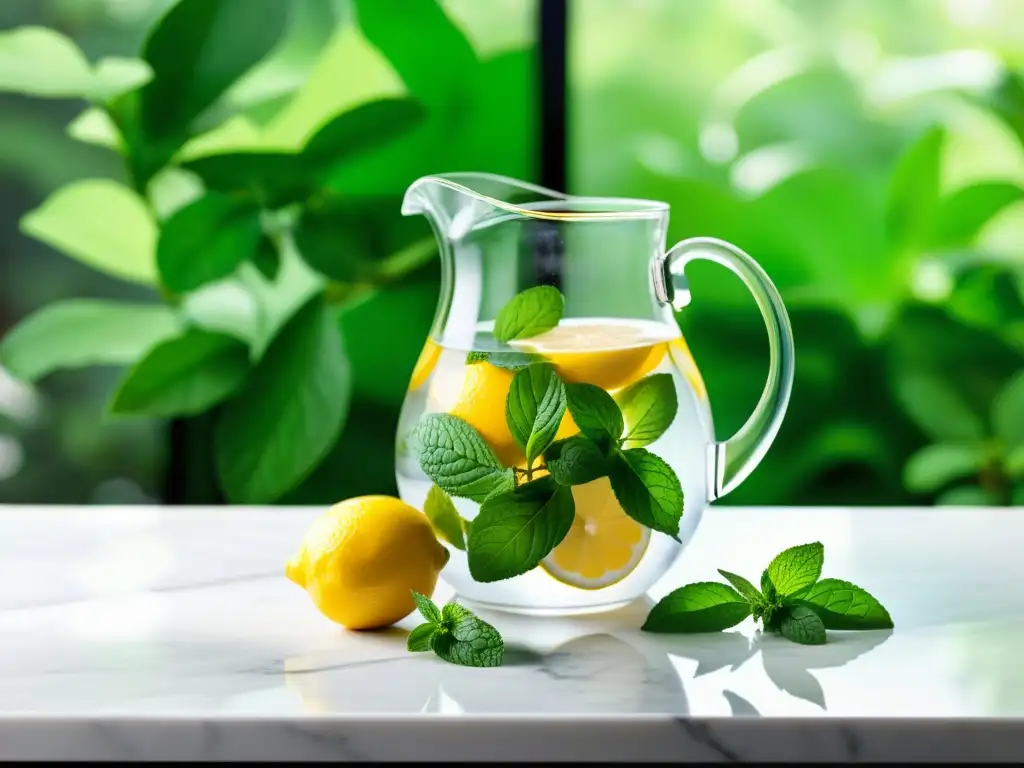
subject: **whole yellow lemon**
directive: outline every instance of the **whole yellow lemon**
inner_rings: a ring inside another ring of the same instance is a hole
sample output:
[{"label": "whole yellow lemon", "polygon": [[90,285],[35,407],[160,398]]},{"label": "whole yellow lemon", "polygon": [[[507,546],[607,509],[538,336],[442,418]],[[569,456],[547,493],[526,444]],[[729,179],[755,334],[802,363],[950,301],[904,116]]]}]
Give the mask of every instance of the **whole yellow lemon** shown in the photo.
[{"label": "whole yellow lemon", "polygon": [[415,608],[410,589],[431,597],[435,589],[439,573],[448,560],[448,551],[438,542],[426,516],[397,498],[386,496],[363,496],[341,502],[331,507],[310,526],[299,549],[284,567],[287,577],[306,590],[319,610],[330,619],[349,629],[370,629],[388,626],[410,614]]}]

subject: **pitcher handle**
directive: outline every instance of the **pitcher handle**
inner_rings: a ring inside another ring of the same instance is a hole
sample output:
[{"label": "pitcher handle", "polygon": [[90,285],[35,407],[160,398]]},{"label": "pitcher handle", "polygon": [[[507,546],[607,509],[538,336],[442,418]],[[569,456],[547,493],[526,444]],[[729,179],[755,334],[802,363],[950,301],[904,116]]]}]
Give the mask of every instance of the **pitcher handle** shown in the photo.
[{"label": "pitcher handle", "polygon": [[794,345],[791,324],[779,293],[766,273],[747,253],[727,242],[709,237],[696,237],[679,242],[665,254],[655,259],[652,268],[655,295],[661,304],[671,303],[676,310],[689,303],[689,290],[684,273],[685,265],[696,259],[704,258],[724,266],[739,276],[754,297],[768,330],[770,358],[767,382],[753,413],[735,435],[723,442],[714,442],[709,445],[709,500],[713,501],[731,491],[748,476],[762,459],[779,431],[790,397],[794,374]]}]

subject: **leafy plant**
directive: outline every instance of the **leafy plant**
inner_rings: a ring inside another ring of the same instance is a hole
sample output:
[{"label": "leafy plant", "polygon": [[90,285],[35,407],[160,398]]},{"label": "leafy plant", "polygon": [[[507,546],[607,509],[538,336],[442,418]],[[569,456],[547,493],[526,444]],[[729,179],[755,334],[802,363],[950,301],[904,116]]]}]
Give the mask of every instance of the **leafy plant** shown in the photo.
[{"label": "leafy plant", "polygon": [[790,548],[776,556],[762,574],[760,590],[743,577],[723,570],[718,571],[732,586],[714,582],[698,582],[672,591],[653,607],[642,628],[646,631],[664,633],[693,633],[721,631],[734,626],[750,616],[761,621],[766,631],[773,631],[797,643],[814,645],[826,643],[826,630],[867,630],[892,628],[893,623],[886,609],[871,595],[856,585],[836,579],[820,579],[824,557],[823,544],[817,542]]},{"label": "leafy plant", "polygon": [[[678,404],[671,374],[651,373],[620,391],[616,399],[595,384],[564,383],[552,365],[535,356],[517,361],[506,399],[506,419],[509,431],[525,457],[525,467],[504,467],[482,435],[461,417],[446,413],[426,413],[417,424],[415,441],[421,470],[435,483],[428,496],[427,514],[447,539],[461,549],[461,530],[468,529],[465,545],[470,572],[476,581],[489,582],[510,578],[534,569],[567,536],[576,514],[571,487],[608,476],[613,493],[627,515],[647,527],[677,539],[683,508],[683,491],[679,480],[669,464],[645,448],[663,435],[676,417]],[[495,339],[504,342],[535,337],[557,326],[564,311],[564,298],[556,288],[540,286],[521,291],[496,314]],[[481,503],[479,512],[470,525],[460,519],[446,493]],[[485,354],[469,353],[466,365],[510,364],[505,350]],[[580,434],[554,441],[567,410],[579,428]]]},{"label": "leafy plant", "polygon": [[446,603],[440,610],[427,596],[412,591],[412,596],[420,613],[426,621],[412,630],[407,639],[407,649],[412,652],[425,652],[431,650],[440,658],[450,663],[473,667],[496,667],[502,664],[504,653],[504,644],[500,634],[494,627],[475,616],[470,610],[455,602]]},{"label": "leafy plant", "polygon": [[[12,330],[0,345],[0,360],[13,375],[32,383],[55,370],[92,365],[128,366],[107,407],[112,415],[171,419],[207,417],[214,421],[212,452],[221,490],[231,502],[260,503],[280,499],[332,458],[353,400],[392,392],[388,418],[397,418],[397,406],[435,301],[436,277],[427,270],[435,254],[434,241],[416,221],[399,219],[399,194],[424,168],[423,162],[404,164],[404,149],[439,130],[477,131],[492,117],[481,104],[485,76],[467,84],[465,76],[490,65],[478,59],[464,35],[433,0],[403,2],[401,14],[418,18],[453,49],[425,63],[402,29],[384,23],[379,3],[356,3],[361,32],[392,64],[405,81],[407,95],[363,96],[332,113],[313,116],[286,140],[274,137],[274,115],[297,124],[303,104],[318,100],[315,94],[295,90],[278,93],[273,104],[252,102],[245,89],[285,50],[296,25],[307,21],[309,3],[266,0],[177,0],[150,29],[137,58],[88,61],[71,40],[55,31],[31,26],[0,34],[0,89],[46,98],[80,98],[92,104],[69,130],[76,139],[103,144],[123,157],[125,182],[85,178],[58,190],[21,221],[24,233],[104,273],[148,287],[163,304],[67,300],[45,307]],[[377,386],[378,346],[369,361],[362,351],[367,325],[380,325],[387,295],[398,295],[410,278],[421,283],[424,311],[413,342],[388,343],[393,366],[383,387]],[[331,501],[344,492],[344,480],[332,475],[320,498]],[[453,116],[448,107],[456,97],[467,105],[464,115]],[[361,327],[357,337],[342,338],[354,321]],[[390,451],[373,459],[392,465]],[[342,25],[334,37],[353,35]]]}]

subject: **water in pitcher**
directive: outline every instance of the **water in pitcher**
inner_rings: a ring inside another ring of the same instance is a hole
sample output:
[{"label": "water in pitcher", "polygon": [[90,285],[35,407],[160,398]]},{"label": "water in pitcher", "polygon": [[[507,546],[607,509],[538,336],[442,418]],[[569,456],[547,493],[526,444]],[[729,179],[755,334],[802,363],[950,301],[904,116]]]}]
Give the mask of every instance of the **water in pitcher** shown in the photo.
[{"label": "water in pitcher", "polygon": [[[710,417],[703,383],[676,325],[642,320],[569,318],[543,335],[510,343],[517,351],[539,354],[553,365],[564,382],[594,384],[614,395],[648,375],[668,373],[675,384],[678,412],[669,429],[646,448],[666,461],[680,479],[686,497],[679,541],[641,525],[625,514],[615,497],[607,477],[573,487],[576,518],[567,536],[534,570],[511,579],[482,585],[471,578],[465,553],[450,547],[452,557],[442,575],[465,600],[482,605],[535,614],[589,612],[627,603],[663,575],[697,526],[706,496],[704,447],[710,430]],[[474,427],[505,466],[526,469],[526,459],[506,424],[505,405],[514,372],[486,361],[485,354],[509,349],[494,340],[489,323],[477,326],[472,349],[456,348],[428,339],[413,374],[398,429],[397,476],[401,498],[421,510],[431,484],[408,445],[408,436],[424,413],[446,412],[460,417]],[[464,519],[471,521],[479,511],[479,503],[455,497],[454,504]],[[579,432],[568,410],[555,439],[561,439]],[[545,472],[537,468],[533,478]]]}]

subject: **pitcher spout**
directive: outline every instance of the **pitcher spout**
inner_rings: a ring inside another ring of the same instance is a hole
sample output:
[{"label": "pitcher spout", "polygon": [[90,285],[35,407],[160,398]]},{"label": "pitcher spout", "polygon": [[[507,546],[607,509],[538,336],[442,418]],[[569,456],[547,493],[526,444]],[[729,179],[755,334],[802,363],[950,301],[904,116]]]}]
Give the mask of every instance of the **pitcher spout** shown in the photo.
[{"label": "pitcher spout", "polygon": [[569,196],[546,188],[498,175],[468,172],[433,175],[420,178],[409,187],[403,199],[402,215],[425,215],[430,219],[438,233],[451,240],[457,240],[485,219],[503,211],[516,215],[535,215],[546,205],[567,200]]}]

